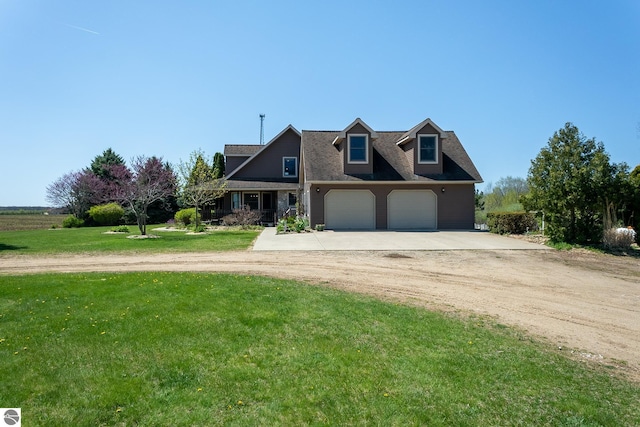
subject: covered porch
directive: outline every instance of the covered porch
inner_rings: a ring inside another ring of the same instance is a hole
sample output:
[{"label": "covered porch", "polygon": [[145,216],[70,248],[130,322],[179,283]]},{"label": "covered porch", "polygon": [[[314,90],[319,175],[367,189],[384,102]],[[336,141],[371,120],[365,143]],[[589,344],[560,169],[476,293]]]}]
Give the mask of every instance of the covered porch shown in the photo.
[{"label": "covered porch", "polygon": [[230,214],[236,209],[247,207],[251,210],[260,212],[260,224],[267,226],[274,226],[280,218],[289,215],[295,215],[297,210],[299,189],[297,184],[272,182],[250,182],[229,180],[227,186],[228,192],[211,207],[202,211],[202,221],[220,222],[223,217]]}]

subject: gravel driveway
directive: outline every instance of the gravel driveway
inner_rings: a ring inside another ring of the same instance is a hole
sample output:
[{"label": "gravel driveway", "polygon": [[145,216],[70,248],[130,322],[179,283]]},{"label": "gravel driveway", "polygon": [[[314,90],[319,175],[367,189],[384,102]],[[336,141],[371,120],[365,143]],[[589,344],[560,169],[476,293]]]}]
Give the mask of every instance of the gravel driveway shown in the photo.
[{"label": "gravel driveway", "polygon": [[580,250],[565,251],[479,250],[381,251],[246,251],[211,253],[87,255],[58,256],[57,257],[0,255],[0,274],[20,274],[42,272],[67,272],[178,271],[233,272],[243,274],[257,274],[288,278],[372,295],[385,299],[423,306],[440,311],[489,316],[496,322],[515,326],[534,336],[543,337],[557,349],[571,357],[613,365],[633,379],[640,381],[640,258],[606,255]]}]

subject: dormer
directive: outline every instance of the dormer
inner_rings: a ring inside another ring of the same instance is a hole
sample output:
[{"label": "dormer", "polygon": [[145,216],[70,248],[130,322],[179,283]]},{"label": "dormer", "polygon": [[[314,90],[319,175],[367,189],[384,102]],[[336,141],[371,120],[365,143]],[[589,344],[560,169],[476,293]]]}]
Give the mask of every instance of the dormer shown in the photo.
[{"label": "dormer", "polygon": [[428,118],[401,136],[396,144],[404,151],[416,175],[430,175],[443,173],[442,148],[442,139],[445,132]]},{"label": "dormer", "polygon": [[360,118],[356,118],[353,122],[344,129],[333,141],[333,145],[342,153],[343,161],[344,173],[349,175],[356,174],[373,174],[373,148],[372,141],[378,137],[377,133],[364,122]]}]

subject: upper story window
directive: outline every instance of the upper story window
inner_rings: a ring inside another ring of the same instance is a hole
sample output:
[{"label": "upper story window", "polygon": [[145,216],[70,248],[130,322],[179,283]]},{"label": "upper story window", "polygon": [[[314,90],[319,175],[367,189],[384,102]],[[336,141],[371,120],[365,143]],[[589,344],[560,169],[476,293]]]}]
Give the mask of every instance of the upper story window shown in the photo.
[{"label": "upper story window", "polygon": [[357,163],[368,164],[368,135],[364,134],[349,134],[348,137],[348,163]]},{"label": "upper story window", "polygon": [[438,163],[438,135],[419,135],[418,140],[418,163],[425,164],[434,163]]},{"label": "upper story window", "polygon": [[296,157],[283,157],[283,177],[298,177],[298,163]]}]

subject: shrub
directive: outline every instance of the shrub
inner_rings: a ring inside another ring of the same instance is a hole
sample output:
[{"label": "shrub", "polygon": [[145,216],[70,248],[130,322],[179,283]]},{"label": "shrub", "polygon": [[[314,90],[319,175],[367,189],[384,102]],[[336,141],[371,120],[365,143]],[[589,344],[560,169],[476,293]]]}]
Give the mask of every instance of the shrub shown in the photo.
[{"label": "shrub", "polygon": [[623,229],[611,228],[604,231],[603,236],[603,245],[605,249],[612,250],[625,250],[630,249],[631,245],[635,242],[636,235],[634,231],[630,229]]},{"label": "shrub", "polygon": [[124,210],[119,204],[115,203],[109,203],[109,204],[94,206],[90,208],[88,212],[89,216],[96,224],[101,225],[117,225],[120,221],[124,214]]},{"label": "shrub", "polygon": [[296,217],[296,219],[294,223],[294,228],[297,233],[304,231],[309,225],[308,219],[304,217]]},{"label": "shrub", "polygon": [[491,232],[501,234],[522,234],[537,229],[537,223],[533,214],[525,212],[492,212],[487,214],[487,223]]},{"label": "shrub", "polygon": [[196,228],[195,223],[194,225],[189,227],[193,232],[197,233],[201,233],[206,231],[206,226],[203,224],[199,224]]},{"label": "shrub", "polygon": [[177,211],[174,217],[175,222],[183,225],[187,226],[196,222],[196,208],[188,208]]},{"label": "shrub", "polygon": [[113,227],[109,230],[112,232],[123,233],[129,233],[130,231],[128,226],[124,225],[119,225],[121,226]]},{"label": "shrub", "polygon": [[261,216],[260,211],[252,210],[247,206],[240,209],[234,209],[231,214],[227,215],[222,218],[222,224],[228,226],[241,226],[242,228],[246,228],[249,226],[259,224],[261,220]]},{"label": "shrub", "polygon": [[83,226],[84,225],[84,221],[83,220],[78,218],[73,215],[70,215],[64,219],[61,225],[65,228],[78,228]]},{"label": "shrub", "polygon": [[294,231],[299,233],[303,231],[309,227],[309,222],[307,218],[303,217],[298,217],[291,216],[282,218],[278,221],[277,228],[277,232],[280,233],[287,231]]}]

